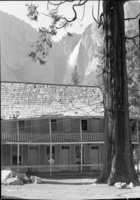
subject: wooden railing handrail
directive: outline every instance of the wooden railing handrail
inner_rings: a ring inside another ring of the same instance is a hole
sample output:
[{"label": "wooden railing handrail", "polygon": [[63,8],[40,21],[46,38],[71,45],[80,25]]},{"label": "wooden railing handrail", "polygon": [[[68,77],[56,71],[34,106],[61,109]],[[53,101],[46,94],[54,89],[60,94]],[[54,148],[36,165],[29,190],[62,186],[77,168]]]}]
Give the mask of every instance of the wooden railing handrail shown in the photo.
[{"label": "wooden railing handrail", "polygon": [[[20,133],[19,136],[19,141],[24,142],[43,142],[49,142],[50,140],[50,135],[48,134],[42,134],[24,133]],[[81,141],[80,134],[81,133],[53,133],[52,136],[52,142],[64,142],[77,141]],[[82,139],[83,142],[90,141],[104,141],[104,133],[82,133],[83,136]],[[1,140],[4,141],[18,141],[17,134],[18,133],[8,133],[2,132],[1,135]],[[131,134],[132,143],[133,142],[138,142],[137,138],[137,134]]]}]

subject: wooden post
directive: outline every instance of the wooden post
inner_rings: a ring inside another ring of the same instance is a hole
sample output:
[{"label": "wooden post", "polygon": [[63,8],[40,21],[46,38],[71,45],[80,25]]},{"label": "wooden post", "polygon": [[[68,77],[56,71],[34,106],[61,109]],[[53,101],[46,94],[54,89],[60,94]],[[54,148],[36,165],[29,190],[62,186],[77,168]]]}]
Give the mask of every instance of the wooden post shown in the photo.
[{"label": "wooden post", "polygon": [[19,173],[19,123],[17,119],[17,138],[18,142],[17,147],[17,161],[18,171]]},{"label": "wooden post", "polygon": [[80,129],[81,143],[81,173],[82,171],[82,167],[83,159],[82,161],[83,158],[82,153],[83,155],[83,150],[82,146],[83,148],[82,139],[82,129],[81,118],[80,121]]},{"label": "wooden post", "polygon": [[70,143],[70,167],[69,171],[71,171],[71,147],[72,145]]},{"label": "wooden post", "polygon": [[51,167],[52,163],[51,161],[52,159],[52,132],[51,123],[51,119],[49,119],[49,124],[50,138],[50,176],[52,176],[52,165]]}]

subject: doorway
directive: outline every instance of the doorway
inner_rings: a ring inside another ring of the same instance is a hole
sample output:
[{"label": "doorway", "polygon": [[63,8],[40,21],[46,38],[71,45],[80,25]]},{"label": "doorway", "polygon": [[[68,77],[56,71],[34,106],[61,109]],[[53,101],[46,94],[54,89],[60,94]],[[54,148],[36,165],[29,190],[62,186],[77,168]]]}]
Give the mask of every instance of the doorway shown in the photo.
[{"label": "doorway", "polygon": [[65,165],[61,167],[62,172],[64,169],[65,171],[69,170],[69,166],[64,166],[69,164],[70,156],[70,147],[68,146],[61,146],[61,165]]},{"label": "doorway", "polygon": [[[38,147],[36,146],[30,146],[29,149],[29,162],[31,166],[36,165],[38,165]],[[32,171],[38,171],[38,168],[34,168],[33,166]]]},{"label": "doorway", "polygon": [[90,146],[90,163],[94,165],[89,167],[91,168],[89,169],[94,170],[98,170],[99,168],[98,163],[99,165],[99,146]]}]

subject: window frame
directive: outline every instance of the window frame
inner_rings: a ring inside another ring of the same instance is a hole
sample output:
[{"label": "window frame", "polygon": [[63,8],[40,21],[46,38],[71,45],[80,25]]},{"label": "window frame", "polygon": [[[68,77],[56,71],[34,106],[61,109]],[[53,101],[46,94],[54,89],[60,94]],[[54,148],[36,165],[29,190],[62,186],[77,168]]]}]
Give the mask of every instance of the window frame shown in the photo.
[{"label": "window frame", "polygon": [[[18,120],[19,130],[20,131],[25,131],[25,125],[26,127],[25,120],[20,120],[19,122]],[[21,124],[23,121],[23,126],[21,126]]]},{"label": "window frame", "polygon": [[[81,146],[79,145],[75,145],[74,156],[74,163],[77,164],[81,164]],[[82,158],[82,163],[84,163],[84,147],[83,145]]]},{"label": "window frame", "polygon": [[[48,144],[45,149],[46,161],[46,165],[50,165],[48,161],[50,160],[50,147]],[[53,158],[55,163],[56,155],[56,149],[55,145],[52,145],[52,160]]]},{"label": "window frame", "polygon": [[[16,162],[14,165],[13,159],[14,161],[13,157],[15,156],[17,161],[17,155],[18,157],[17,152],[17,145],[13,145],[11,147],[12,154],[11,152],[12,159],[11,157],[12,166],[17,166],[18,165],[16,160]],[[22,146],[20,146],[19,149],[19,165],[22,165]],[[16,148],[16,152],[13,152],[13,147],[15,146]]]},{"label": "window frame", "polygon": [[[81,127],[82,131],[83,131],[87,132],[88,131],[88,120],[86,119],[81,119]],[[85,121],[87,122],[87,126],[86,124],[87,128],[86,131],[84,128],[83,130],[83,126],[82,122]]]},{"label": "window frame", "polygon": [[[51,131],[54,132],[58,131],[58,128],[57,119],[51,119]],[[53,123],[53,121],[54,121],[54,122]],[[55,128],[54,129],[54,127],[55,127]]]}]

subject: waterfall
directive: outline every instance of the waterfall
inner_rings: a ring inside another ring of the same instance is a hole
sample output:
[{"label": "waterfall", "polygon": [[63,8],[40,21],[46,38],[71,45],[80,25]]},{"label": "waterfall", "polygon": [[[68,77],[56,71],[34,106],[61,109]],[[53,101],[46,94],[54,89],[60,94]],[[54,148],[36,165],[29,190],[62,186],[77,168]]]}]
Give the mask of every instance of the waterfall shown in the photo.
[{"label": "waterfall", "polygon": [[69,56],[67,62],[67,70],[63,80],[63,84],[70,84],[71,76],[72,71],[75,66],[76,66],[77,62],[77,61],[79,50],[81,39],[80,39],[78,43],[75,47],[71,54]]},{"label": "waterfall", "polygon": [[72,68],[75,67],[75,66],[77,63],[78,54],[81,40],[81,38],[78,43],[75,47],[73,51],[70,55],[68,61],[68,63]]}]

